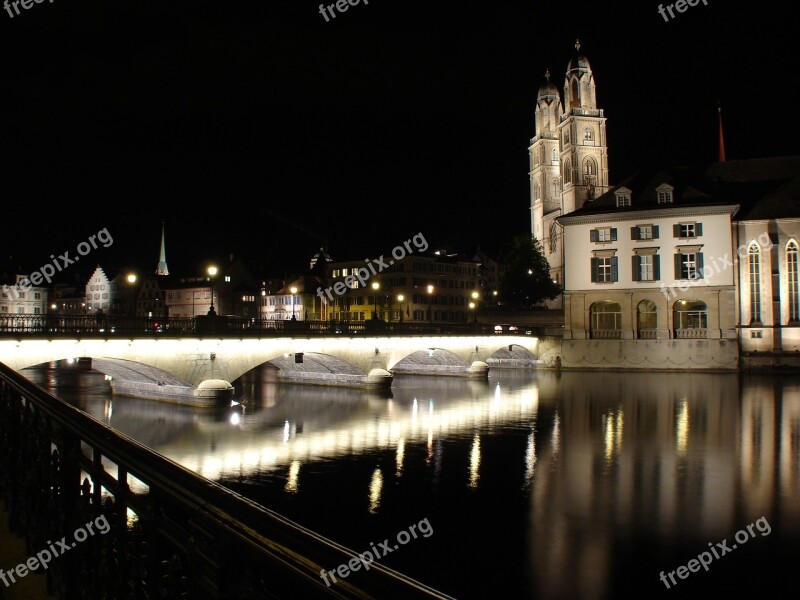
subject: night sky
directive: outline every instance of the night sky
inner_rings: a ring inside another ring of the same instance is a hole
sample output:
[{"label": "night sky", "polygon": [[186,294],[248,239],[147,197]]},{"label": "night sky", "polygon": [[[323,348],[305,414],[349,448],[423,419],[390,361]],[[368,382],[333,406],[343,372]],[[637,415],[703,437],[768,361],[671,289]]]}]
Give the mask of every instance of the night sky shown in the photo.
[{"label": "night sky", "polygon": [[622,8],[618,2],[458,2],[407,0],[364,0],[327,23],[319,12],[319,3],[302,0],[260,2],[44,1],[12,18],[0,11],[2,183],[3,213],[0,253],[34,269],[106,227],[115,242],[81,260],[111,269],[131,265],[149,271],[156,269],[161,222],[166,221],[168,262],[173,273],[191,275],[199,262],[235,252],[277,274],[303,267],[323,242],[336,260],[378,257],[420,231],[432,245],[449,245],[460,251],[499,247],[515,233],[529,231],[528,144],[534,133],[533,116],[536,94],[548,67],[559,89],[577,37],[594,71],[599,106],[606,111],[612,185],[652,161],[678,165],[717,159],[717,99],[722,101],[728,159],[794,154],[797,129],[792,89],[797,73],[796,5],[770,2],[744,4],[707,0],[666,23],[650,0]]}]

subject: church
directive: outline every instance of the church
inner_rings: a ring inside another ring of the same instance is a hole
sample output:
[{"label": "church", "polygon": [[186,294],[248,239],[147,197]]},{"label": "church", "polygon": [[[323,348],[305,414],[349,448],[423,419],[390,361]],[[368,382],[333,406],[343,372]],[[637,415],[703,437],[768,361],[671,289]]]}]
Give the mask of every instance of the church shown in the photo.
[{"label": "church", "polygon": [[[564,264],[563,241],[556,218],[581,208],[584,204],[608,191],[609,183],[606,121],[603,109],[597,107],[596,85],[589,61],[580,51],[580,42],[576,41],[574,55],[567,65],[563,88],[563,99],[558,87],[551,81],[549,69],[545,75],[546,80],[538,91],[535,110],[535,134],[529,145],[531,229],[533,236],[541,242],[551,270],[551,277],[562,288],[564,284]],[[561,308],[561,297],[548,304],[552,308]]]}]

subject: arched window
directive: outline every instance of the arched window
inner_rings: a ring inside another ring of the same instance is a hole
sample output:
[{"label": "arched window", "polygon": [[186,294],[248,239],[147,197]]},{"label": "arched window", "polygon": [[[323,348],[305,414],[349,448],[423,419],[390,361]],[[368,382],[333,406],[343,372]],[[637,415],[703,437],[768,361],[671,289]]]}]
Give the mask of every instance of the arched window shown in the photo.
[{"label": "arched window", "polygon": [[621,322],[622,312],[620,303],[608,301],[600,301],[592,304],[590,308],[590,317],[591,337],[594,339],[619,339],[621,336]]},{"label": "arched window", "polygon": [[554,148],[552,151],[552,159],[551,159],[553,163],[558,163],[558,153],[556,149]]},{"label": "arched window", "polygon": [[749,281],[750,303],[750,320],[751,324],[756,323],[761,324],[761,285],[760,262],[760,250],[757,244],[753,242],[748,249]]},{"label": "arched window", "polygon": [[584,129],[584,140],[587,142],[592,142],[594,139],[594,131],[592,127],[587,125]]},{"label": "arched window", "polygon": [[597,173],[597,163],[594,158],[588,157],[584,160],[583,167],[584,183],[588,185],[595,182]]},{"label": "arched window", "polygon": [[641,339],[655,339],[657,331],[657,308],[655,303],[649,300],[644,300],[638,304],[637,311],[637,323],[638,337]]},{"label": "arched window", "polygon": [[673,310],[673,322],[675,338],[679,339],[696,338],[705,338],[707,331],[707,306],[703,301],[679,299],[675,302]]},{"label": "arched window", "polygon": [[786,248],[786,261],[788,292],[789,314],[789,322],[795,322],[800,321],[800,296],[798,288],[798,243],[791,239]]},{"label": "arched window", "polygon": [[567,159],[564,164],[563,180],[565,184],[570,184],[572,181],[572,167],[570,159]]},{"label": "arched window", "polygon": [[557,199],[561,191],[561,183],[560,178],[556,177],[553,181],[553,195],[554,199]]}]

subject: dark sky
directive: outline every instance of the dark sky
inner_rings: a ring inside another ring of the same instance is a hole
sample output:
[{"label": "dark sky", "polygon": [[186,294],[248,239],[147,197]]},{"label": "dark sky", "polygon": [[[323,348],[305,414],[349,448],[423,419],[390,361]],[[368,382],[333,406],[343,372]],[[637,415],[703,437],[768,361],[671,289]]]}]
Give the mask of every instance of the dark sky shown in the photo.
[{"label": "dark sky", "polygon": [[792,90],[797,72],[796,5],[772,2],[741,4],[709,0],[665,23],[651,0],[622,8],[619,2],[460,2],[408,0],[369,0],[326,22],[318,12],[319,2],[87,1],[46,0],[12,18],[0,11],[0,134],[4,148],[2,166],[3,223],[0,253],[17,257],[32,270],[105,227],[115,239],[111,248],[94,250],[84,262],[155,269],[161,222],[166,221],[169,264],[173,272],[195,270],[194,262],[230,252],[261,260],[273,274],[303,265],[325,239],[335,259],[374,258],[421,231],[432,245],[450,244],[461,250],[495,246],[529,228],[528,143],[533,134],[533,106],[547,67],[560,88],[577,37],[596,75],[598,104],[606,110],[612,185],[651,161],[680,164],[712,160],[717,156],[717,98],[722,100],[728,159],[793,154],[797,128]]}]

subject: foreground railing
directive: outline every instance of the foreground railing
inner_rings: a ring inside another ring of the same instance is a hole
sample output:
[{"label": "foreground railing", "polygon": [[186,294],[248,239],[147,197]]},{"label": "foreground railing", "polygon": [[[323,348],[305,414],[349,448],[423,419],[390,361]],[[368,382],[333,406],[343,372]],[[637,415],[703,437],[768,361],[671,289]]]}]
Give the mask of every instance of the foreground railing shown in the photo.
[{"label": "foreground railing", "polygon": [[[153,599],[410,598],[449,598],[405,576],[376,563],[368,570],[353,571],[347,579],[326,588],[319,570],[350,562],[357,554],[184,468],[131,439],[108,428],[85,413],[50,394],[0,362],[0,491],[7,507],[10,529],[24,535],[31,558],[49,548],[56,554],[46,571],[49,589],[63,599],[86,598],[131,600],[143,598]],[[93,536],[85,533],[91,520],[97,524]],[[96,531],[104,521],[108,526],[104,535]]]},{"label": "foreground railing", "polygon": [[321,336],[340,335],[359,336],[382,335],[395,336],[418,335],[491,335],[498,333],[526,333],[539,334],[541,328],[521,327],[514,332],[505,328],[496,331],[494,325],[478,323],[455,323],[441,324],[424,322],[342,321],[317,321],[263,320],[251,318],[220,316],[213,317],[201,316],[194,318],[165,318],[88,315],[9,315],[0,315],[0,338],[76,338],[165,337],[178,338],[191,336],[268,337],[301,335],[306,336]]}]

